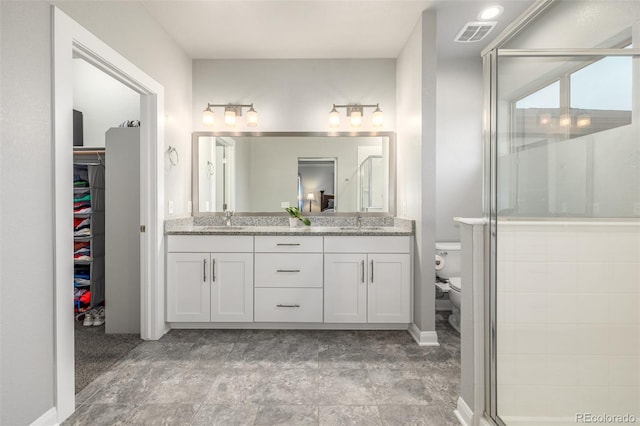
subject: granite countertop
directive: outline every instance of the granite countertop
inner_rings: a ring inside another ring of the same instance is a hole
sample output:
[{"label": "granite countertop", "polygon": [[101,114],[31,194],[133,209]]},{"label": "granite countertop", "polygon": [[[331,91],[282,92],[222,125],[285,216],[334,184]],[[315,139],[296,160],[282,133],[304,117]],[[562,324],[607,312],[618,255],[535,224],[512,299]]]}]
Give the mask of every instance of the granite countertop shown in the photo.
[{"label": "granite countertop", "polygon": [[205,226],[189,224],[178,226],[164,232],[168,235],[286,235],[319,236],[408,236],[413,235],[412,230],[405,227],[389,226],[363,226],[360,228],[353,226],[346,226],[342,227],[334,226],[308,226],[300,227],[278,226]]}]

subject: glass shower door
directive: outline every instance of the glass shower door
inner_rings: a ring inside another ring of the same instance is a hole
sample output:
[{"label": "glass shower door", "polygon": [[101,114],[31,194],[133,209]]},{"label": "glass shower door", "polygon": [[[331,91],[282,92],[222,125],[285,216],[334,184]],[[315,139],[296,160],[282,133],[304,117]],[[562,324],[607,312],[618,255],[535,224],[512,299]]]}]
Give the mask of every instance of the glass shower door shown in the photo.
[{"label": "glass shower door", "polygon": [[610,423],[640,422],[640,89],[640,58],[633,56],[628,49],[615,49],[605,55],[580,51],[552,52],[499,50],[492,52],[490,65],[492,78],[491,218],[492,235],[490,304],[492,308],[491,322],[489,410],[496,423],[510,425],[564,425],[605,420]]}]

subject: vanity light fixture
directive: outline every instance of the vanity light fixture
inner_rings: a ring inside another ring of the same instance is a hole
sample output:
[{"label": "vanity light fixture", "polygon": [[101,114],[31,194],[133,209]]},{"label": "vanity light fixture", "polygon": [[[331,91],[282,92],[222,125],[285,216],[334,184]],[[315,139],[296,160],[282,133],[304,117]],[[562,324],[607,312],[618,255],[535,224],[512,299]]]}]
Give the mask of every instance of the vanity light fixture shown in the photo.
[{"label": "vanity light fixture", "polygon": [[577,117],[576,122],[576,126],[579,128],[585,128],[590,127],[591,123],[591,118],[589,114],[582,114]]},{"label": "vanity light fixture", "polygon": [[383,124],[383,113],[378,104],[371,104],[367,105],[359,104],[354,104],[338,105],[334,104],[329,114],[329,126],[333,128],[339,127],[340,121],[340,116],[337,108],[346,108],[350,123],[352,127],[359,127],[362,125],[364,108],[375,108],[375,109],[372,115],[372,127],[381,127]]},{"label": "vanity light fixture", "polygon": [[559,121],[559,125],[562,127],[570,127],[572,123],[572,116],[569,114],[562,114],[560,117]]},{"label": "vanity light fixture", "polygon": [[207,126],[212,126],[215,122],[215,116],[212,108],[219,107],[224,108],[224,121],[227,126],[232,127],[236,125],[238,117],[242,117],[242,108],[250,108],[247,112],[247,118],[246,123],[248,127],[256,127],[258,122],[257,111],[253,108],[253,103],[249,104],[214,104],[208,103],[203,113],[202,119],[204,124]]}]

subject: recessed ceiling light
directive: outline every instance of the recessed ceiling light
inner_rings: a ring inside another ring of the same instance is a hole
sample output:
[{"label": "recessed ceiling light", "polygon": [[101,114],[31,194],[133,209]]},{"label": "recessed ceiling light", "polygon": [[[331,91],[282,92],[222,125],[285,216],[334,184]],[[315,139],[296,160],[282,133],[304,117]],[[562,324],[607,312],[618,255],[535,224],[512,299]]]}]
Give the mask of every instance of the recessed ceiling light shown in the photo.
[{"label": "recessed ceiling light", "polygon": [[503,11],[503,7],[499,5],[495,5],[486,8],[481,11],[478,16],[478,19],[483,20],[487,20],[492,19],[500,15]]}]

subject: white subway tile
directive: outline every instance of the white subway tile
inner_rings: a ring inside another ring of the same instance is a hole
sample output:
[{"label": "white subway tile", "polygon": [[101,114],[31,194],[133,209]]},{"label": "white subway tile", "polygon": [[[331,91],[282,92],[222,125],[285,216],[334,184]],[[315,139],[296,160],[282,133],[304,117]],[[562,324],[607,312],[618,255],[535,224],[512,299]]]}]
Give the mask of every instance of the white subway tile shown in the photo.
[{"label": "white subway tile", "polygon": [[606,325],[586,324],[578,324],[578,343],[579,353],[583,355],[605,355],[610,353],[609,343],[610,345],[610,327]]},{"label": "white subway tile", "polygon": [[516,305],[515,309],[516,323],[545,323],[547,316],[547,296],[543,293],[516,293]]},{"label": "white subway tile", "polygon": [[520,384],[518,381],[516,363],[517,356],[509,354],[497,354],[497,381],[498,385]]},{"label": "white subway tile", "polygon": [[585,356],[583,355],[578,357],[578,384],[582,386],[607,386],[609,383],[609,374],[610,358],[607,356]]},{"label": "white subway tile", "polygon": [[546,417],[548,401],[547,386],[518,386],[516,390],[516,399],[517,415],[527,417]]},{"label": "white subway tile", "polygon": [[578,346],[578,328],[577,324],[549,324],[547,327],[547,353],[552,354],[564,355],[573,354],[578,354],[579,347]]},{"label": "white subway tile", "polygon": [[548,292],[566,292],[575,293],[580,288],[578,278],[578,265],[574,262],[549,262],[547,265],[547,277],[546,277]]},{"label": "white subway tile", "polygon": [[606,244],[615,255],[613,262],[633,262],[637,263],[640,262],[640,233],[636,232],[635,233],[622,231],[614,231],[608,233],[606,237]]},{"label": "white subway tile", "polygon": [[547,351],[547,333],[545,324],[517,324],[516,331],[516,354],[545,354]]},{"label": "white subway tile", "polygon": [[547,356],[546,375],[545,383],[551,385],[578,386],[578,356],[564,356],[551,355]]},{"label": "white subway tile", "polygon": [[518,354],[515,360],[516,366],[516,374],[515,381],[517,384],[530,385],[543,385],[548,384],[547,358],[545,354],[538,355]]},{"label": "white subway tile", "polygon": [[516,311],[516,293],[497,293],[497,305],[496,309],[497,321],[499,324],[504,323],[514,323],[516,319],[515,311]]},{"label": "white subway tile", "polygon": [[547,386],[547,400],[548,402],[546,415],[549,417],[568,417],[575,419],[576,412],[578,411],[578,386]]},{"label": "white subway tile", "polygon": [[612,285],[610,274],[613,271],[607,271],[606,264],[601,262],[586,263],[582,261],[577,264],[578,286],[577,291],[581,293],[608,293],[611,285]]},{"label": "white subway tile", "polygon": [[612,355],[640,355],[640,325],[611,325],[607,327],[609,331],[608,353]]},{"label": "white subway tile", "polygon": [[607,288],[612,293],[619,293],[640,294],[640,263],[634,262],[636,263],[618,263],[610,266],[607,278]]},{"label": "white subway tile", "polygon": [[577,322],[584,324],[607,324],[607,318],[608,304],[607,299],[608,295],[604,294],[578,294],[578,313]]},{"label": "white subway tile", "polygon": [[516,404],[517,404],[517,397],[516,393],[519,386],[509,385],[502,385],[498,384],[497,389],[497,406],[499,415],[503,417],[519,415]]},{"label": "white subway tile", "polygon": [[516,325],[513,323],[498,323],[497,330],[497,354],[515,354],[516,330]]},{"label": "white subway tile", "polygon": [[611,260],[612,253],[608,245],[608,232],[589,232],[585,230],[584,232],[578,234],[576,238],[577,242],[576,251],[576,258],[583,262],[602,262]]},{"label": "white subway tile", "polygon": [[521,293],[531,293],[535,292],[539,293],[548,291],[546,262],[517,262],[514,266],[515,291]]},{"label": "white subway tile", "polygon": [[576,323],[578,319],[578,295],[574,293],[549,293],[546,295],[547,299],[547,322],[551,324],[564,323],[564,324],[571,323]]},{"label": "white subway tile", "polygon": [[580,386],[578,390],[578,411],[584,413],[603,414],[608,412],[609,404],[609,386]]},{"label": "white subway tile", "polygon": [[610,294],[608,297],[608,323],[613,324],[640,324],[640,305],[639,307],[640,296],[635,294]]},{"label": "white subway tile", "polygon": [[609,356],[609,384],[615,386],[640,386],[640,357],[636,356]]},{"label": "white subway tile", "polygon": [[498,261],[511,261],[515,259],[516,245],[515,243],[516,239],[515,232],[509,231],[502,231],[499,226],[497,236],[497,257]]},{"label": "white subway tile", "polygon": [[560,231],[556,232],[547,232],[547,260],[550,262],[572,262],[577,260],[578,233],[571,231]]},{"label": "white subway tile", "polygon": [[609,392],[609,398],[607,410],[607,414],[624,415],[632,415],[638,417],[640,420],[640,406],[638,402],[640,399],[640,386],[626,386],[622,387],[614,386],[610,387]]},{"label": "white subway tile", "polygon": [[518,261],[533,262],[539,262],[546,261],[547,256],[546,252],[547,244],[547,239],[546,232],[540,231],[532,231],[528,232],[518,232],[515,237],[515,249],[516,247],[515,258]]},{"label": "white subway tile", "polygon": [[498,262],[497,281],[497,292],[514,292],[516,287],[515,276],[515,270],[516,266],[515,262],[511,261],[505,261],[501,262]]}]

